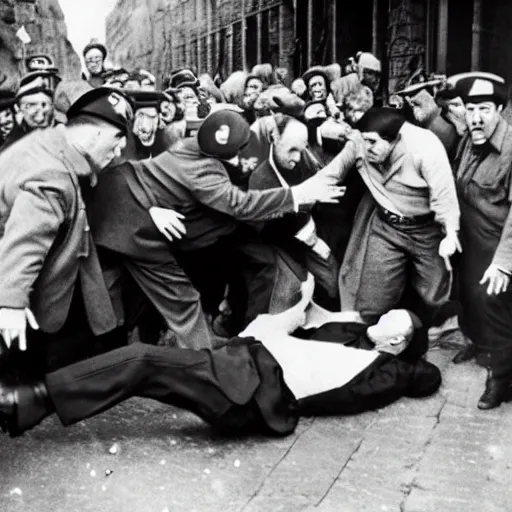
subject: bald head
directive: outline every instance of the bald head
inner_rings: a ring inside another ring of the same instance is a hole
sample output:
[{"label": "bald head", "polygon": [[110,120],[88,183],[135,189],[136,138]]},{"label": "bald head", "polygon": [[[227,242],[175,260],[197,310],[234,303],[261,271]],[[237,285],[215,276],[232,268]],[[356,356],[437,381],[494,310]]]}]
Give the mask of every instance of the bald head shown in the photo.
[{"label": "bald head", "polygon": [[306,147],[308,140],[308,131],[306,125],[299,121],[290,117],[279,135],[274,139],[273,158],[278,169],[286,170],[290,170],[294,169],[301,159],[302,152]]}]

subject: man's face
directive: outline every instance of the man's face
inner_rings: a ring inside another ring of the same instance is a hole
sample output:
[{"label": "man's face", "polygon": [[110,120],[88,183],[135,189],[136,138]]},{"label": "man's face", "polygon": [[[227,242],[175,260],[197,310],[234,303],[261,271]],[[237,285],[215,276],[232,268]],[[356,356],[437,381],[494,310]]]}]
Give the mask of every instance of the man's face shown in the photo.
[{"label": "man's face", "polygon": [[403,309],[391,310],[380,318],[377,324],[368,327],[367,332],[368,337],[375,343],[375,348],[380,351],[398,354],[404,350],[412,336],[414,329],[412,320],[408,312]]},{"label": "man's face", "polygon": [[492,135],[500,118],[501,107],[498,108],[494,102],[488,101],[478,103],[467,103],[465,116],[467,125],[470,131],[472,142],[475,145],[481,145],[488,141]]},{"label": "man's face", "polygon": [[0,135],[5,139],[11,132],[14,127],[15,121],[13,112],[10,108],[0,111]]},{"label": "man's face", "polygon": [[281,135],[274,145],[273,152],[274,161],[278,169],[287,170],[293,170],[300,161],[302,152],[306,147],[308,139],[308,132],[306,126],[297,121],[290,121]]},{"label": "man's face", "polygon": [[165,101],[161,103],[161,116],[162,120],[165,124],[169,124],[170,123],[174,120],[176,113],[176,106],[173,102],[169,101]]},{"label": "man's face", "polygon": [[117,129],[109,125],[106,125],[97,132],[96,141],[94,145],[94,150],[90,153],[91,160],[95,163],[99,170],[103,170],[105,168],[116,158],[120,158],[122,152],[126,145],[126,137]]},{"label": "man's face", "polygon": [[199,105],[199,100],[197,95],[195,91],[190,87],[184,87],[179,89],[177,93],[179,99],[183,106],[185,110],[191,107],[195,107]]},{"label": "man's face", "polygon": [[431,116],[432,112],[436,110],[437,106],[434,99],[427,91],[423,89],[413,96],[406,96],[406,100],[409,104],[412,110],[415,120],[421,125],[425,123],[429,118]]},{"label": "man's face", "polygon": [[366,155],[369,162],[375,164],[382,164],[388,157],[391,152],[392,146],[390,142],[384,139],[376,132],[363,132],[362,136],[365,142]]},{"label": "man's face", "polygon": [[147,108],[141,108],[136,111],[134,116],[133,133],[140,140],[141,144],[147,147],[151,147],[154,144],[157,130],[159,125],[159,115],[157,109],[154,107],[149,107]]},{"label": "man's face", "polygon": [[87,52],[84,58],[87,69],[91,75],[98,75],[102,73],[103,69],[103,55],[101,51],[97,48],[93,48]]},{"label": "man's face", "polygon": [[243,101],[245,106],[248,107],[252,106],[260,94],[263,90],[263,82],[256,78],[251,78],[247,83],[244,94],[244,98]]},{"label": "man's face", "polygon": [[327,86],[325,80],[323,76],[317,75],[312,78],[309,82],[309,88],[308,86],[310,96],[314,100],[323,100],[327,98]]},{"label": "man's face", "polygon": [[381,73],[377,71],[369,69],[363,68],[361,74],[361,83],[367,86],[375,93],[378,91],[380,83],[381,77]]},{"label": "man's face", "polygon": [[459,96],[448,101],[447,107],[448,111],[456,117],[460,119],[464,119],[466,111],[466,108],[461,98]]},{"label": "man's face", "polygon": [[25,122],[31,129],[43,129],[49,127],[53,121],[54,115],[53,100],[44,93],[40,92],[35,94],[23,96],[18,103]]}]

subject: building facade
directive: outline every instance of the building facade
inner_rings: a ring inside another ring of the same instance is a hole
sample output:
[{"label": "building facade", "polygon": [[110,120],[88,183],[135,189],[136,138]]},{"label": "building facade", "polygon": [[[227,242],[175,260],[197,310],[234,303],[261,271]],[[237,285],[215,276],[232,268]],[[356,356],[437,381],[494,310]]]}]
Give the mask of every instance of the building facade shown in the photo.
[{"label": "building facade", "polygon": [[156,73],[159,79],[174,68],[191,64],[200,73],[227,75],[236,69],[250,69],[254,64],[267,62],[288,68],[293,76],[298,76],[312,65],[344,62],[359,51],[371,51],[383,61],[386,89],[392,91],[402,86],[412,72],[421,67],[428,73],[433,72],[450,74],[475,69],[495,72],[512,81],[512,52],[508,51],[512,44],[512,0],[383,0],[259,0],[119,0],[107,23],[107,42],[114,60],[119,64],[146,67]]}]

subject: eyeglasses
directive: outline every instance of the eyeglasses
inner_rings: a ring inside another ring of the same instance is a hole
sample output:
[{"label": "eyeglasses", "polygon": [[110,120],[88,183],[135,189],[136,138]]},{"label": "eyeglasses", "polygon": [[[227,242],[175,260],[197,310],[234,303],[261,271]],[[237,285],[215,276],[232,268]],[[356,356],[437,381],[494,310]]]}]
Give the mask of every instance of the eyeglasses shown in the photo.
[{"label": "eyeglasses", "polygon": [[103,61],[104,60],[100,57],[95,57],[97,58],[89,58],[85,59],[85,62],[88,63],[99,63]]}]

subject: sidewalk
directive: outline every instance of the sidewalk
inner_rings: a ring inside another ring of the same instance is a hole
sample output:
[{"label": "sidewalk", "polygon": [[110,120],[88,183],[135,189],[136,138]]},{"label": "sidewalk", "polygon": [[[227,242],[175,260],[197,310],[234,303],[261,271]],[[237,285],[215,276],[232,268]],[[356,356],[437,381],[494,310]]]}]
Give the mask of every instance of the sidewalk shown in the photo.
[{"label": "sidewalk", "polygon": [[[512,403],[488,412],[480,412],[475,406],[484,386],[485,370],[471,363],[456,366],[450,363],[454,350],[433,350],[429,357],[443,372],[444,382],[439,394],[424,400],[403,399],[384,410],[351,417],[303,419],[294,435],[283,439],[249,438],[243,439],[222,437],[191,414],[142,399],[134,399],[98,417],[65,429],[53,417],[19,439],[0,438],[0,512],[7,512],[217,512],[302,511],[337,512],[506,512],[512,511]],[[108,452],[115,442],[118,449],[114,455]]]}]

